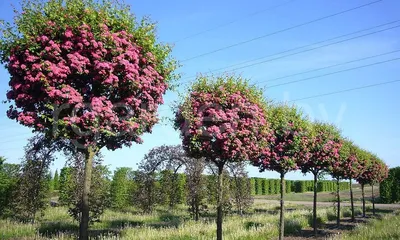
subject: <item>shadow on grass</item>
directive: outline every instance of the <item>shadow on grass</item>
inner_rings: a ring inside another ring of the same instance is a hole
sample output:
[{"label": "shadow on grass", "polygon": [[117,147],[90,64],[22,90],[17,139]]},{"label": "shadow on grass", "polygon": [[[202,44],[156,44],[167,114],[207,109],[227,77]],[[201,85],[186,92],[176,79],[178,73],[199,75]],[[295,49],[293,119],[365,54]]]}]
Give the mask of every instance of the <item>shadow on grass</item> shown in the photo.
[{"label": "shadow on grass", "polygon": [[65,234],[69,235],[71,234],[76,235],[79,231],[79,226],[75,224],[62,222],[43,222],[38,229],[39,234],[43,236],[49,237],[53,237],[58,235],[61,234]]},{"label": "shadow on grass", "polygon": [[247,222],[246,222],[244,227],[245,227],[246,230],[255,229],[261,228],[261,227],[265,226],[265,224],[258,222],[249,221]]},{"label": "shadow on grass", "polygon": [[[79,233],[79,227],[77,224],[61,222],[43,222],[38,229],[39,234],[43,237],[50,239],[51,238],[57,237],[61,235],[65,235],[75,237],[77,237]],[[107,237],[118,237],[120,234],[120,230],[108,229],[103,229],[99,230],[95,229],[96,230],[89,230],[89,236],[93,239],[101,239],[106,236]]]},{"label": "shadow on grass", "polygon": [[139,227],[144,225],[144,222],[142,221],[135,221],[124,219],[119,219],[117,220],[109,221],[108,224],[109,227],[112,228],[122,228],[135,227]]}]

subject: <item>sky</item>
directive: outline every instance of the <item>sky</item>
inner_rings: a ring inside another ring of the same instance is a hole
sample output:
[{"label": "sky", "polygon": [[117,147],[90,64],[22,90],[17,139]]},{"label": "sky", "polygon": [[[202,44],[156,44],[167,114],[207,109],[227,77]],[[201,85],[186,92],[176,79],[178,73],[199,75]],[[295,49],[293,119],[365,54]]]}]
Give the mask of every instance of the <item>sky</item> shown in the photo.
[{"label": "sky", "polygon": [[[169,91],[165,96],[166,104],[160,107],[159,116],[164,117],[172,117],[170,105],[179,100],[178,93],[182,93],[187,85],[198,74],[234,72],[263,88],[265,97],[275,101],[286,101],[297,105],[310,119],[333,123],[341,129],[342,135],[349,138],[361,147],[375,153],[391,167],[399,166],[400,147],[400,130],[399,125],[400,81],[399,71],[400,53],[400,19],[398,15],[400,8],[400,1],[394,0],[334,0],[273,0],[263,1],[259,0],[237,1],[220,0],[186,1],[181,0],[161,1],[141,1],[125,0],[139,19],[147,15],[157,23],[159,41],[175,45],[172,54],[182,65],[177,71],[183,77],[175,81],[181,85],[175,92]],[[142,158],[152,148],[163,144],[172,145],[181,143],[179,135],[168,121],[164,121],[154,127],[152,134],[145,134],[143,138],[145,143],[112,151],[101,150],[105,157],[105,163],[113,170],[119,167],[131,167],[135,169]],[[0,156],[4,156],[11,163],[19,163],[23,155],[23,147],[32,134],[30,130],[7,118],[6,113],[9,104],[0,103]],[[5,100],[8,87],[9,75],[3,66],[0,70],[0,101]],[[0,16],[7,21],[12,21],[12,1],[2,0],[0,4]],[[257,168],[249,166],[248,171],[250,176],[270,178],[278,178],[278,174],[271,172],[259,173]],[[311,176],[296,172],[287,174],[287,179],[311,179]],[[65,159],[61,156],[52,164],[52,171],[64,167]]]}]

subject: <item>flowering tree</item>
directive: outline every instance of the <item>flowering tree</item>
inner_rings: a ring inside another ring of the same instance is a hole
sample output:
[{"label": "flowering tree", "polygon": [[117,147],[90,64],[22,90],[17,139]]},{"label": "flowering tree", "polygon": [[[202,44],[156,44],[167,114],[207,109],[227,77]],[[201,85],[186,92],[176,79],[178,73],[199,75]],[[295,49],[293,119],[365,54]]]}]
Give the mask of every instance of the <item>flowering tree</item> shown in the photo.
[{"label": "flowering tree", "polygon": [[350,179],[350,191],[352,206],[352,217],[354,220],[354,206],[353,193],[351,184],[351,180],[356,174],[358,165],[357,164],[357,159],[355,154],[354,149],[353,143],[349,140],[345,139],[339,151],[340,157],[337,161],[330,161],[331,164],[329,170],[330,173],[333,178],[336,179],[337,185],[337,225],[340,226],[340,210],[341,212],[340,205],[340,180],[346,179]]},{"label": "flowering tree", "polygon": [[203,157],[208,161],[214,163],[218,170],[218,189],[217,212],[217,239],[222,240],[222,198],[223,180],[222,175],[226,162],[237,162],[255,159],[260,156],[266,144],[269,140],[266,116],[265,103],[262,96],[262,92],[254,87],[250,87],[246,81],[239,77],[229,76],[224,76],[212,78],[208,78],[200,76],[197,80],[191,87],[187,95],[177,109],[175,123],[175,127],[180,131],[184,148],[187,152],[189,156],[197,158]]},{"label": "flowering tree", "polygon": [[39,132],[43,132],[48,138],[71,140],[86,157],[85,166],[84,187],[82,195],[82,215],[80,223],[80,239],[88,239],[87,233],[89,218],[89,201],[90,183],[93,157],[104,147],[113,150],[125,145],[130,146],[132,142],[141,143],[140,135],[151,130],[157,122],[157,106],[163,103],[163,95],[167,89],[169,80],[174,77],[173,72],[176,67],[175,61],[169,58],[170,47],[156,43],[155,26],[146,19],[138,23],[130,12],[128,7],[110,0],[100,2],[92,0],[74,0],[50,1],[32,0],[22,2],[22,13],[18,13],[13,24],[5,24],[0,42],[1,63],[5,63],[11,76],[9,83],[10,89],[7,93],[7,99],[12,103],[7,113],[8,117]]},{"label": "flowering tree", "polygon": [[366,213],[365,190],[365,185],[370,184],[371,184],[372,180],[372,176],[373,174],[371,164],[372,166],[371,157],[371,153],[370,153],[363,149],[360,149],[358,153],[358,161],[360,165],[361,170],[356,179],[359,184],[361,185],[362,193],[363,217],[366,217]]},{"label": "flowering tree", "polygon": [[313,214],[313,221],[314,235],[317,235],[317,192],[317,188],[318,178],[321,173],[328,170],[331,165],[332,160],[334,162],[340,159],[339,151],[342,145],[340,137],[340,132],[335,126],[328,124],[316,122],[312,124],[311,132],[308,138],[304,137],[303,140],[306,149],[302,158],[299,158],[299,165],[303,173],[311,172],[314,176],[314,191]]},{"label": "flowering tree", "polygon": [[377,214],[376,213],[375,206],[375,201],[374,186],[375,184],[379,184],[387,178],[388,178],[389,171],[387,165],[375,155],[372,155],[372,162],[371,166],[372,170],[371,169],[372,174],[371,178],[372,194],[373,211],[373,215]]},{"label": "flowering tree", "polygon": [[259,167],[260,171],[270,170],[277,171],[280,175],[281,180],[280,187],[281,198],[279,239],[283,239],[284,235],[284,202],[285,182],[284,177],[287,172],[297,170],[298,168],[299,158],[303,156],[302,151],[304,150],[302,142],[303,138],[307,136],[308,123],[303,117],[300,111],[295,107],[284,105],[276,105],[274,106],[270,106],[268,113],[268,122],[270,122],[273,135],[272,141],[265,154],[253,164]]}]

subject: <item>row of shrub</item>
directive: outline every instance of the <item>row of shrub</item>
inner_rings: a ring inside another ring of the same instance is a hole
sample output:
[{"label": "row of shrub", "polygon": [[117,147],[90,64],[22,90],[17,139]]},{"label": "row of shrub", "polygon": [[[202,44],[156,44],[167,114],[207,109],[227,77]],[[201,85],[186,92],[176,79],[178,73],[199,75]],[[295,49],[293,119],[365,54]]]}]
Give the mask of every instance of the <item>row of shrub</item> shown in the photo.
[{"label": "row of shrub", "polygon": [[380,201],[383,203],[387,203],[387,204],[400,202],[400,167],[396,167],[389,170],[389,175],[387,179],[383,181],[380,185]]},{"label": "row of shrub", "polygon": [[[280,179],[252,178],[250,179],[251,189],[251,195],[271,195],[280,193]],[[297,181],[289,180],[285,180],[285,193],[290,193],[294,192],[299,193],[309,192],[313,191],[314,187],[314,182],[311,180],[295,180]],[[336,181],[324,180],[318,182],[318,187],[317,185],[318,192],[333,192],[337,190],[337,185]],[[350,189],[350,185],[349,182],[340,182],[340,189],[341,191]]]}]

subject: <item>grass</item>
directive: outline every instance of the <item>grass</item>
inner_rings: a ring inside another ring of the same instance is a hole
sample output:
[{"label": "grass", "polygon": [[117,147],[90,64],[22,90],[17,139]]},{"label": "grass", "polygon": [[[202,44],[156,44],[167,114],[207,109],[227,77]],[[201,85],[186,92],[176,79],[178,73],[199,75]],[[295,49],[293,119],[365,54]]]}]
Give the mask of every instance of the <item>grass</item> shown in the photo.
[{"label": "grass", "polygon": [[[291,193],[285,194],[285,201],[298,201],[313,202],[313,192],[306,192],[304,193]],[[318,202],[333,202],[337,200],[334,194],[330,192],[318,192]],[[362,193],[360,185],[354,185],[353,190],[354,195],[354,199],[356,203],[361,203],[362,199]],[[275,195],[269,195],[255,196],[256,199],[276,200],[280,200],[280,193]],[[341,197],[341,201],[346,202],[350,202],[350,194],[349,190],[345,190],[340,192]],[[366,201],[371,202],[372,191],[372,187],[366,186],[365,191]],[[375,185],[374,189],[374,193],[377,198],[376,200],[378,201],[379,193],[379,187]]]},{"label": "grass", "polygon": [[[122,211],[107,210],[101,218],[101,221],[92,225],[90,231],[91,239],[107,240],[120,239],[126,240],[133,239],[158,240],[189,240],[215,239],[215,216],[211,214],[196,222],[190,219],[185,206],[181,206],[177,209],[171,210],[159,208],[152,214],[140,214],[134,209],[129,208]],[[78,223],[72,220],[67,213],[67,209],[62,207],[47,209],[42,217],[38,218],[35,224],[26,224],[13,222],[5,220],[0,220],[0,239],[11,239],[42,240],[46,239],[65,240],[77,239]],[[276,239],[278,235],[278,224],[279,216],[278,205],[274,204],[257,203],[257,200],[252,209],[243,217],[233,214],[227,215],[224,220],[224,239],[228,240],[241,239],[255,240]],[[287,211],[285,215],[285,235],[290,236],[302,236],[303,232],[312,230],[311,211],[310,207],[287,204]],[[334,215],[334,209],[330,207],[318,209],[318,224],[323,227]],[[343,208],[343,215],[348,214],[349,208]]]},{"label": "grass", "polygon": [[337,238],[339,240],[372,240],[395,239],[400,239],[400,212],[396,212],[396,213],[383,216],[381,219],[375,219],[364,225],[360,225],[353,231],[342,235]]}]

